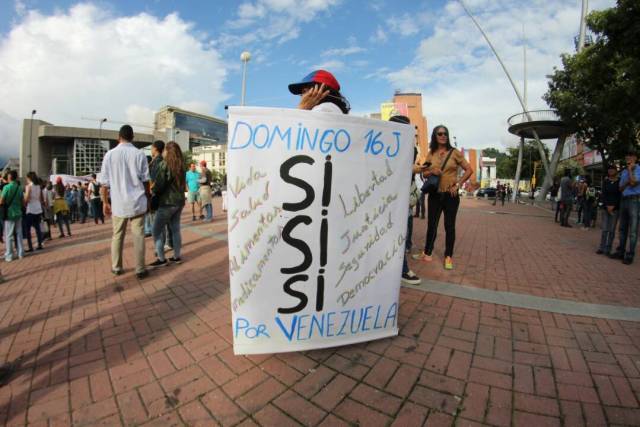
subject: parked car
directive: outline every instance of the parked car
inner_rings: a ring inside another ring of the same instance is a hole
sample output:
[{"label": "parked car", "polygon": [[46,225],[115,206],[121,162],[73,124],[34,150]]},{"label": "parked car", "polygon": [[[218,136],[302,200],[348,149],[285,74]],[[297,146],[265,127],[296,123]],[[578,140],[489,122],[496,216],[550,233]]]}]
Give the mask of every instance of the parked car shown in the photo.
[{"label": "parked car", "polygon": [[485,187],[487,188],[482,188],[477,191],[476,193],[476,197],[485,197],[492,198],[496,197],[497,189],[494,187]]}]

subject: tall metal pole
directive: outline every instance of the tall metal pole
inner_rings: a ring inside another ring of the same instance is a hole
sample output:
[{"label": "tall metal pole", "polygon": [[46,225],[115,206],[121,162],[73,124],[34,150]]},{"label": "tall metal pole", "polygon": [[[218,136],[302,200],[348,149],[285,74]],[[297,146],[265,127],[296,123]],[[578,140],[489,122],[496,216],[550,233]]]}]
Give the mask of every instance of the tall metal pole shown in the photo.
[{"label": "tall metal pole", "polygon": [[107,118],[103,118],[100,120],[99,127],[99,139],[101,142],[102,134],[102,130],[103,122],[104,124],[107,120]]},{"label": "tall metal pole", "polygon": [[528,97],[527,92],[528,94],[527,67],[527,46],[524,23],[522,24],[523,40],[523,50],[524,72],[524,104],[526,109],[528,110]]},{"label": "tall metal pole", "polygon": [[[463,0],[458,0],[466,13],[480,32],[494,54],[500,64],[510,83],[522,107],[524,113],[529,121],[532,121],[531,116],[527,110],[527,107],[521,94],[502,60],[488,37],[482,28],[467,8]],[[548,161],[545,154],[542,143],[536,131],[532,129],[532,133],[538,145],[546,175],[550,175]]]},{"label": "tall metal pole", "polygon": [[580,29],[577,49],[578,53],[581,52],[584,47],[585,42],[586,24],[586,16],[588,12],[588,0],[582,0],[582,4],[580,24]]},{"label": "tall metal pole", "polygon": [[[32,171],[32,144],[33,146],[32,139],[32,132],[34,116],[37,112],[37,110],[33,109],[31,113],[30,125],[29,140],[29,170],[28,172]],[[20,171],[23,172],[24,174],[24,171]]]},{"label": "tall metal pole", "polygon": [[522,167],[523,156],[524,144],[524,138],[525,137],[521,136],[519,144],[518,158],[515,178],[514,191],[512,196],[512,200],[514,203],[517,199],[517,196],[519,188],[519,183],[521,175]]},{"label": "tall metal pole", "polygon": [[244,106],[245,104],[246,86],[246,82],[247,64],[251,57],[250,53],[247,51],[245,51],[241,53],[241,60],[243,63],[242,87],[241,92],[241,105]]}]

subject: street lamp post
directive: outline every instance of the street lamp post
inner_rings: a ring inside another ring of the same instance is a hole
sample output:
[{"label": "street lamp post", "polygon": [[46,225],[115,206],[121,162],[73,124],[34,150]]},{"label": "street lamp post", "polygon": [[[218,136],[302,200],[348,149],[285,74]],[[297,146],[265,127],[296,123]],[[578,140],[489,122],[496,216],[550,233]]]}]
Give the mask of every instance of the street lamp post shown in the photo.
[{"label": "street lamp post", "polygon": [[246,80],[247,64],[251,58],[251,54],[247,51],[243,51],[241,54],[240,58],[243,63],[242,87],[241,94],[241,105],[243,106],[245,105],[246,85]]},{"label": "street lamp post", "polygon": [[580,27],[578,43],[577,49],[578,53],[581,52],[584,47],[585,43],[586,23],[586,17],[588,10],[588,0],[582,0]]},{"label": "street lamp post", "polygon": [[102,128],[103,124],[107,121],[107,118],[103,118],[100,120],[99,127],[99,140],[102,141]]},{"label": "street lamp post", "polygon": [[33,123],[34,117],[37,112],[37,110],[33,109],[31,113],[30,127],[29,140],[29,171],[33,170],[32,169],[32,133]]}]

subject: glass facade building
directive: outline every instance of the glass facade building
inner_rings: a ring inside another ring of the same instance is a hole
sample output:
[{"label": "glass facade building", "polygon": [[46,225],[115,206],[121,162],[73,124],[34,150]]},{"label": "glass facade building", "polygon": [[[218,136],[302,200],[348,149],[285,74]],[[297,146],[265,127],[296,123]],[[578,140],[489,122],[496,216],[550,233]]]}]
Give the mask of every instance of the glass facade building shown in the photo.
[{"label": "glass facade building", "polygon": [[73,175],[78,176],[82,176],[100,172],[102,161],[110,146],[109,141],[105,141],[90,139],[74,139],[73,156],[73,164],[74,168]]},{"label": "glass facade building", "polygon": [[227,124],[224,122],[215,121],[207,118],[175,111],[174,113],[174,128],[181,130],[185,130],[189,132],[189,143],[190,147],[198,146],[219,145],[225,145],[227,142]]}]

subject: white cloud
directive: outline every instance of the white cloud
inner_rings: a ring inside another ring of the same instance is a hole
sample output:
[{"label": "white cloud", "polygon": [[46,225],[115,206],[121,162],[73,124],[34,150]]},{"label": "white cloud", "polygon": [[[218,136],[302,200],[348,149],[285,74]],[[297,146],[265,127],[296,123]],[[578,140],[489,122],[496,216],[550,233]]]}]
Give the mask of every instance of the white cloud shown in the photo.
[{"label": "white cloud", "polygon": [[27,7],[24,1],[25,0],[15,0],[14,3],[14,9],[17,15],[22,16],[26,13]]},{"label": "white cloud", "polygon": [[302,25],[311,22],[320,14],[329,12],[331,8],[340,3],[342,0],[256,0],[242,3],[238,8],[236,16],[225,24],[227,30],[221,34],[218,40],[218,45],[225,49],[229,49],[234,47],[255,45],[259,42],[275,42],[280,44],[295,39],[299,36]]},{"label": "white cloud", "polygon": [[409,36],[414,35],[418,33],[420,29],[420,24],[414,15],[404,14],[403,15],[390,17],[386,22],[390,31],[394,33],[400,34],[402,36]]},{"label": "white cloud", "polygon": [[[193,26],[175,14],[160,18],[143,13],[131,16],[113,16],[94,4],[79,4],[66,11],[58,11],[51,15],[45,15],[33,10],[27,12],[0,40],[0,111],[17,120],[28,116],[33,107],[38,110],[37,117],[54,123],[87,126],[87,122],[80,121],[80,116],[107,117],[113,120],[134,120],[152,124],[152,111],[166,104],[190,106],[211,114],[228,96],[223,90],[226,73],[225,65],[217,51],[211,48],[208,40],[194,30]],[[0,124],[2,135],[9,133],[12,140],[3,140],[1,146],[10,146],[13,152],[17,152],[18,145],[12,123],[2,120]]]},{"label": "white cloud", "polygon": [[339,60],[329,60],[313,65],[311,68],[315,70],[322,69],[332,72],[335,72],[341,70],[345,68],[345,64],[343,61]]},{"label": "white cloud", "polygon": [[[499,146],[515,139],[508,134],[506,120],[510,116],[521,111],[521,107],[505,75],[481,35],[456,1],[449,1],[435,22],[432,35],[422,40],[416,51],[414,60],[408,66],[388,72],[386,78],[395,87],[407,91],[418,91],[423,93],[423,107],[430,126],[440,123],[448,124],[462,146],[473,147]],[[473,0],[466,3],[489,36],[521,91],[523,84],[522,22],[537,24],[527,26],[529,110],[549,108],[541,98],[547,89],[546,75],[556,66],[560,65],[560,53],[574,51],[573,38],[578,33],[580,11],[578,2],[571,0],[552,2],[535,0],[525,3],[515,0]],[[591,9],[614,6],[614,0],[592,0]],[[381,76],[374,73],[372,77]]]},{"label": "white cloud", "polygon": [[322,52],[320,56],[330,57],[343,56],[347,56],[356,54],[366,52],[366,49],[358,46],[351,46],[343,48],[336,48],[328,49]]},{"label": "white cloud", "polygon": [[375,33],[371,36],[370,41],[376,43],[382,43],[387,42],[388,38],[387,34],[381,26],[377,26]]}]

